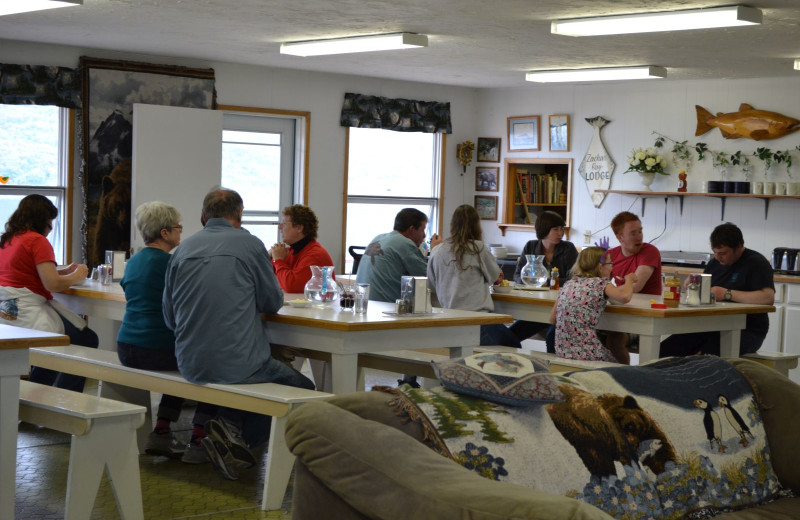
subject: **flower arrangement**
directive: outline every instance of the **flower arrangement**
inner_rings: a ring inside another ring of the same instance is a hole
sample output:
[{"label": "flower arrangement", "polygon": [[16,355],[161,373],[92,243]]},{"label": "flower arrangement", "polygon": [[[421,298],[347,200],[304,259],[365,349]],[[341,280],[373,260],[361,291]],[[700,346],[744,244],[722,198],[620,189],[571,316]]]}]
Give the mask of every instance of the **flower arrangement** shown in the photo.
[{"label": "flower arrangement", "polygon": [[656,148],[650,147],[645,149],[641,148],[633,150],[631,155],[628,159],[629,167],[624,173],[632,171],[647,173],[656,173],[662,175],[670,175],[663,170],[666,166],[666,159],[657,153]]},{"label": "flower arrangement", "polygon": [[462,166],[465,173],[466,171],[466,167],[472,162],[473,152],[475,148],[475,144],[471,140],[467,140],[462,143],[457,144],[457,154],[459,162]]}]

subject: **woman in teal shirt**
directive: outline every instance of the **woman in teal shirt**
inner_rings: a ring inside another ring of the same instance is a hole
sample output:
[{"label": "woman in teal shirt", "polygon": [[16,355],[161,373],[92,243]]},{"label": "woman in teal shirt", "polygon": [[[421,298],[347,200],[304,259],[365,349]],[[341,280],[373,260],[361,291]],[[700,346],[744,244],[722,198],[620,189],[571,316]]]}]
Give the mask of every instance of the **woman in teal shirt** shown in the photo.
[{"label": "woman in teal shirt", "polygon": [[[122,325],[118,334],[118,355],[122,365],[148,370],[178,370],[175,354],[175,336],[165,323],[162,310],[162,295],[165,283],[165,275],[170,258],[169,252],[180,243],[182,229],[179,212],[173,206],[157,201],[143,204],[137,208],[135,217],[137,227],[146,245],[127,262],[121,283],[126,297],[126,309]],[[145,449],[146,453],[174,458],[180,457],[184,462],[199,463],[209,461],[200,441],[205,435],[203,425],[216,415],[216,406],[199,402],[194,415],[192,438],[185,448],[174,438],[169,425],[179,419],[184,398],[163,394],[158,408],[156,426],[149,436]]]}]

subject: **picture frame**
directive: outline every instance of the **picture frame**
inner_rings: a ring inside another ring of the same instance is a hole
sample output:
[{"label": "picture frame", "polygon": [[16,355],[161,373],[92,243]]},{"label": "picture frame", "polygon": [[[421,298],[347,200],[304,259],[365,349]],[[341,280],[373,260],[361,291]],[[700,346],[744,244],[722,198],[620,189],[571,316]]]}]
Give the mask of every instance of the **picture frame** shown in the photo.
[{"label": "picture frame", "polygon": [[533,151],[540,151],[540,116],[517,116],[517,117],[507,117],[508,152]]},{"label": "picture frame", "polygon": [[495,138],[479,137],[477,145],[477,162],[500,162],[500,158],[501,138]]},{"label": "picture frame", "polygon": [[499,183],[499,167],[476,166],[475,177],[475,191],[484,192],[497,192]]},{"label": "picture frame", "polygon": [[474,205],[479,215],[481,220],[497,220],[497,213],[498,197],[494,196],[476,195],[474,199]]},{"label": "picture frame", "polygon": [[129,251],[131,246],[132,111],[134,103],[141,103],[207,109],[216,109],[215,70],[96,58],[82,56],[79,61],[82,74],[82,171],[85,211],[83,226],[84,257],[89,267],[104,263],[106,250]]},{"label": "picture frame", "polygon": [[549,152],[570,152],[570,138],[569,115],[565,114],[548,115],[549,131]]}]

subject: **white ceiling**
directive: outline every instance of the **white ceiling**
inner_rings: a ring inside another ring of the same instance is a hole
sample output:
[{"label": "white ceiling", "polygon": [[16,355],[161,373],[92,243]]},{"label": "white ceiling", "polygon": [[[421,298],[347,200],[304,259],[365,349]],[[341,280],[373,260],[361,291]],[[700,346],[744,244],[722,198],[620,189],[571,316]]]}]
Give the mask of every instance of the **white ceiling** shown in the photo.
[{"label": "white ceiling", "polygon": [[[646,65],[666,66],[670,79],[723,79],[789,76],[800,74],[792,69],[794,58],[800,57],[800,3],[796,0],[749,0],[745,5],[762,9],[764,22],[761,26],[649,34],[576,38],[549,34],[551,19],[731,5],[723,0],[407,0],[84,0],[84,6],[0,17],[0,39],[82,46],[90,56],[92,49],[97,49],[396,79],[472,87],[509,87],[525,85],[524,72],[536,69]],[[280,42],[388,32],[415,32],[429,35],[429,48],[308,58],[279,55]]]}]

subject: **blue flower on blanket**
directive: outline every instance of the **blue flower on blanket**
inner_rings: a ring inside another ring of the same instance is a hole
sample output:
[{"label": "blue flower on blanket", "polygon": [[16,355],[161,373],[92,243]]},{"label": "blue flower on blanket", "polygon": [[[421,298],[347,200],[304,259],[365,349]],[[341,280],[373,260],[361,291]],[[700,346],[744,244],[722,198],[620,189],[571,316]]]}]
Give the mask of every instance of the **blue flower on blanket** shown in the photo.
[{"label": "blue flower on blanket", "polygon": [[496,458],[489,453],[489,449],[484,446],[477,446],[473,443],[467,442],[464,450],[454,454],[454,460],[468,469],[472,470],[485,477],[494,480],[500,480],[500,477],[508,476],[508,471],[504,468],[505,460],[501,457]]},{"label": "blue flower on blanket", "polygon": [[629,466],[623,466],[626,475],[622,478],[611,476],[599,477],[594,474],[584,488],[582,493],[578,493],[575,498],[596,506],[610,515],[619,519],[650,519],[661,518],[661,508],[658,499],[653,493],[648,481],[639,469]]}]

